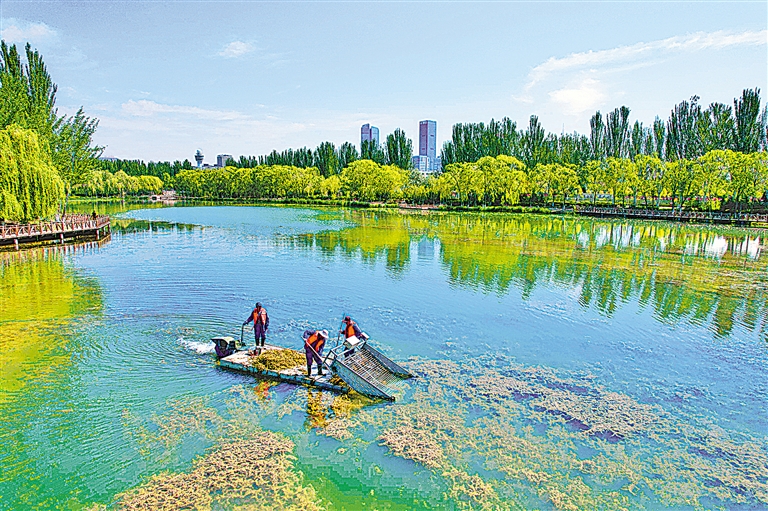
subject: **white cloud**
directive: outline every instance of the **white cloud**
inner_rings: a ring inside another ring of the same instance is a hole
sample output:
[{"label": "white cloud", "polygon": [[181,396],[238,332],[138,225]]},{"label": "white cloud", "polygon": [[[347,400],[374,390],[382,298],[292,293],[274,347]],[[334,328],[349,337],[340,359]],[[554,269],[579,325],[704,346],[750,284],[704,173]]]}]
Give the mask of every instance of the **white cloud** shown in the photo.
[{"label": "white cloud", "polygon": [[251,44],[246,42],[240,41],[233,41],[224,47],[224,48],[220,53],[219,51],[219,56],[227,58],[234,58],[239,57],[248,53],[255,51],[255,47]]},{"label": "white cloud", "polygon": [[730,33],[722,31],[707,33],[701,32],[654,41],[637,43],[633,45],[616,47],[611,49],[573,53],[565,57],[559,58],[552,57],[545,62],[532,69],[529,75],[529,81],[525,89],[530,88],[554,74],[577,70],[598,69],[618,64],[623,65],[627,63],[656,57],[673,52],[692,52],[706,50],[714,50],[742,46],[756,46],[768,44],[768,31],[764,30],[759,32],[747,31],[739,33]]},{"label": "white cloud", "polygon": [[190,106],[161,104],[150,100],[130,100],[121,105],[122,112],[128,116],[139,117],[152,117],[164,114],[173,114],[200,119],[209,120],[229,121],[236,120],[243,120],[248,118],[244,114],[235,111],[213,110]]},{"label": "white cloud", "polygon": [[0,38],[11,44],[17,43],[22,44],[29,42],[33,44],[37,44],[50,41],[57,37],[57,32],[52,28],[44,23],[39,22],[35,23],[12,19],[8,19],[2,24],[6,25],[0,32]]},{"label": "white cloud", "polygon": [[550,98],[556,103],[560,105],[565,113],[569,115],[577,115],[589,111],[593,111],[606,99],[607,95],[600,81],[586,77],[578,86],[566,87],[549,92]]}]

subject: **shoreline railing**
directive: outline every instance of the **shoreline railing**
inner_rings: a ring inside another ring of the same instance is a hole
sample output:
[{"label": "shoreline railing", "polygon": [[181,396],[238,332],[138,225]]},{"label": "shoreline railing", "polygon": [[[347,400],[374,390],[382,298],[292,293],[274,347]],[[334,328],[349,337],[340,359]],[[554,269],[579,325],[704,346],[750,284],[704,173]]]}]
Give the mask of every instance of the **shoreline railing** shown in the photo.
[{"label": "shoreline railing", "polygon": [[95,216],[87,215],[68,215],[58,220],[43,222],[23,224],[4,223],[0,225],[0,240],[16,240],[21,241],[30,238],[46,237],[59,235],[65,237],[69,237],[84,233],[97,232],[104,228],[108,228],[110,223],[110,216],[102,215]]},{"label": "shoreline railing", "polygon": [[573,212],[580,215],[597,216],[604,216],[675,221],[710,223],[733,223],[737,224],[768,223],[768,213],[731,213],[717,212],[683,211],[631,208],[623,208],[592,206],[573,206]]}]

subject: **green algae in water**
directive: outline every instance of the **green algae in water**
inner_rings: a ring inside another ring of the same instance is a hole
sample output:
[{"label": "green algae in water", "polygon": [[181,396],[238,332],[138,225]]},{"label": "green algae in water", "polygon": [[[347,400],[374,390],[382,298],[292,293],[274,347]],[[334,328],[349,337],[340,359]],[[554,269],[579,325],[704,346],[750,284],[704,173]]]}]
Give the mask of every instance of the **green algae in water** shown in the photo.
[{"label": "green algae in water", "polygon": [[[71,325],[95,316],[86,300],[72,299],[73,308],[50,309],[57,318],[38,330],[52,364],[33,379],[17,378],[23,388],[50,391],[42,401],[15,391],[6,395],[42,416],[34,433],[16,433],[19,460],[53,460],[24,473],[36,486],[23,495],[19,485],[0,480],[10,507],[76,507],[74,500],[117,503],[114,497],[159,475],[189,480],[200,460],[232,440],[275,430],[293,445],[291,472],[304,472],[296,491],[311,487],[326,510],[368,505],[396,509],[732,509],[765,507],[766,440],[757,422],[744,417],[764,395],[754,389],[764,370],[762,344],[766,328],[765,259],[735,250],[740,239],[754,239],[756,231],[525,216],[435,215],[341,212],[343,228],[310,234],[305,242],[264,229],[240,237],[220,228],[174,229],[161,236],[124,234],[105,244],[99,257],[79,256],[62,265],[77,297],[89,294],[78,274],[97,275],[105,296],[107,324],[83,335]],[[275,297],[273,336],[300,343],[295,331],[336,318],[338,311],[310,297],[291,299],[296,288],[320,289],[338,299],[336,266],[361,283],[374,282],[381,291],[375,307],[350,299],[368,329],[401,360],[414,352],[430,358],[454,357],[452,361],[419,359],[411,363],[420,374],[396,404],[356,403],[327,394],[264,384],[237,386],[243,379],[216,371],[209,356],[182,352],[177,336],[202,343],[242,315],[240,308],[252,295],[239,281],[264,269],[263,292]],[[437,326],[452,320],[455,302],[480,319],[458,336]],[[461,359],[466,352],[515,353],[522,362],[494,357],[470,364]],[[592,336],[590,346],[578,348],[569,315]],[[425,294],[414,291],[429,278],[440,298],[416,304]],[[526,316],[521,333],[502,331],[512,325],[502,314]],[[296,267],[296,284],[268,280],[269,273],[283,276]],[[113,364],[109,371],[97,371],[85,351]],[[710,384],[707,377],[713,366],[724,365],[727,371]],[[727,239],[726,252],[703,250]],[[406,317],[425,316],[412,332]],[[549,357],[545,352],[563,348],[564,357]],[[657,360],[659,350],[681,357]],[[39,272],[31,281],[58,277]],[[286,324],[287,310],[301,317]],[[525,315],[526,310],[544,311],[548,316]],[[535,335],[553,323],[547,337]]]},{"label": "green algae in water", "polygon": [[[560,510],[602,509],[609,510],[675,508],[728,509],[737,504],[755,506],[768,504],[768,489],[764,475],[768,460],[766,439],[727,432],[695,417],[669,412],[658,406],[639,403],[629,396],[607,390],[592,376],[523,365],[490,357],[463,364],[447,361],[413,360],[407,366],[419,375],[403,403],[380,405],[307,389],[296,390],[283,404],[274,403],[268,396],[241,386],[233,389],[217,430],[260,436],[256,417],[307,412],[306,428],[293,438],[310,440],[315,433],[338,441],[337,458],[381,445],[392,456],[406,458],[434,475],[444,489],[440,499],[413,505],[417,509],[449,504],[456,509],[526,509],[551,506]],[[210,488],[196,479],[203,467],[210,467],[218,459],[233,463],[235,473],[242,469],[243,460],[222,456],[220,448],[214,447],[210,454],[194,462],[191,472],[161,474],[121,497],[123,504],[158,494],[166,495],[166,485],[198,483],[203,490],[187,495],[203,509],[211,505]],[[290,463],[277,472],[291,481],[280,498],[289,507],[295,499],[308,499],[309,505],[333,508],[333,501],[324,501],[310,481],[283,471],[292,471]],[[286,455],[293,450],[292,440],[277,434],[281,447]],[[234,494],[258,500],[259,491],[238,489]],[[175,409],[157,420],[174,422]],[[216,444],[235,449],[223,436]],[[224,509],[233,502],[224,500]]]}]

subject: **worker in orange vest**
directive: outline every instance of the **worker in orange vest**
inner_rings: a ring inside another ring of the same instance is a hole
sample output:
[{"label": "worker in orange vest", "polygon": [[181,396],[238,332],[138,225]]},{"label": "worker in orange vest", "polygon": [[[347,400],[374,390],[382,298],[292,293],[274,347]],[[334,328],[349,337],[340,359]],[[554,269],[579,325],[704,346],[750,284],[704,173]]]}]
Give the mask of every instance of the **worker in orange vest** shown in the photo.
[{"label": "worker in orange vest", "polygon": [[304,345],[307,363],[307,375],[311,377],[311,370],[313,361],[317,363],[318,369],[317,374],[321,376],[323,375],[323,366],[321,356],[325,343],[328,338],[328,332],[325,330],[308,331],[305,331],[305,341]]},{"label": "worker in orange vest", "polygon": [[257,302],[253,310],[246,321],[242,324],[245,325],[252,321],[253,321],[254,327],[255,343],[256,347],[263,347],[265,343],[266,332],[267,332],[269,325],[269,317],[266,310],[262,306],[260,302]]},{"label": "worker in orange vest", "polygon": [[340,332],[344,335],[345,340],[353,336],[361,339],[362,333],[357,324],[352,320],[350,316],[345,316],[342,323],[343,324],[342,328]]}]

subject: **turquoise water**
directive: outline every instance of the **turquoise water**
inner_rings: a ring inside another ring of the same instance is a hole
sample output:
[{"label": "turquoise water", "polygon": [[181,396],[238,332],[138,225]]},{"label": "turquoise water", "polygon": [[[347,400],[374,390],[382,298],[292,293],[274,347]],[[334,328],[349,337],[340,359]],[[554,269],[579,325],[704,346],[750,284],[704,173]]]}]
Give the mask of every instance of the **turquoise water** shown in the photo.
[{"label": "turquoise water", "polygon": [[[176,207],[128,211],[110,240],[66,251],[44,250],[1,254],[0,332],[3,338],[0,443],[0,509],[40,509],[122,505],[120,493],[139,487],[160,472],[190,473],[194,462],[229,437],[238,419],[279,434],[294,443],[292,471],[316,493],[318,505],[330,509],[694,509],[698,508],[759,509],[768,506],[767,378],[768,332],[764,231],[520,215],[432,214],[272,207]],[[336,330],[342,316],[349,313],[392,359],[407,362],[420,377],[402,390],[396,404],[355,403],[342,413],[332,397],[286,385],[260,386],[253,379],[218,369],[208,339],[218,335],[240,336],[240,325],[257,299],[268,309],[271,320],[269,342],[299,348],[305,328]]]}]

